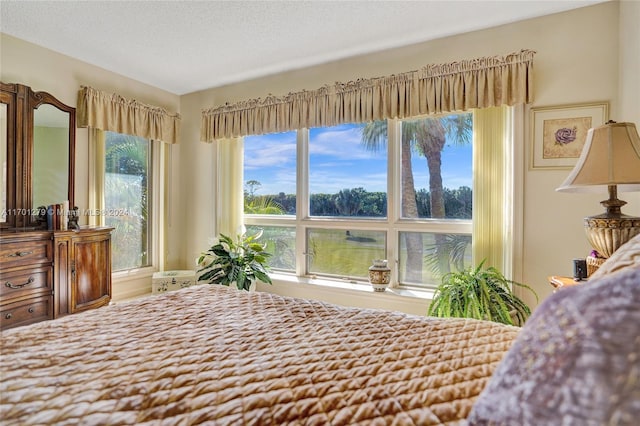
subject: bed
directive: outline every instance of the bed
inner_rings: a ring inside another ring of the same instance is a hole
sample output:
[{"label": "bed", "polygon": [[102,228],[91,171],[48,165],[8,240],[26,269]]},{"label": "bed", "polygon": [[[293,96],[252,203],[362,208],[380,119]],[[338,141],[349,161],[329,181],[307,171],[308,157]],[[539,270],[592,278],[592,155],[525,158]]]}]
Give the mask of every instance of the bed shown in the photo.
[{"label": "bed", "polygon": [[523,328],[476,320],[419,317],[389,311],[352,308],[259,292],[244,292],[215,285],[201,285],[2,332],[0,366],[0,423],[4,425],[323,425],[574,425],[578,426],[637,425],[640,418],[640,234],[622,247],[584,284],[560,290],[537,307]]},{"label": "bed", "polygon": [[205,284],[2,332],[0,420],[5,425],[47,424],[172,425],[214,424],[225,425],[415,425],[462,424],[498,364],[512,344],[520,329],[496,323],[466,319],[441,319],[413,316],[390,311],[350,308],[314,301],[284,297],[264,292],[245,292],[220,286]]}]

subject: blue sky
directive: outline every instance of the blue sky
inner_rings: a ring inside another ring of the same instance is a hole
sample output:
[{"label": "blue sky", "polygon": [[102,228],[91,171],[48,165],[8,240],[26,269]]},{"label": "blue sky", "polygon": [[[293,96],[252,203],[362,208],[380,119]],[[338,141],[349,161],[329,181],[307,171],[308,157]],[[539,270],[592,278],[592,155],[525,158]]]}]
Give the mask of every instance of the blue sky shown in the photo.
[{"label": "blue sky", "polygon": [[[310,193],[336,193],[342,189],[361,187],[368,191],[386,191],[386,152],[380,151],[376,153],[367,151],[362,147],[360,130],[357,125],[349,124],[326,128],[311,129],[309,150],[310,162]],[[245,137],[245,160],[244,181],[255,180],[262,184],[256,191],[256,195],[276,194],[283,192],[289,194],[295,193],[296,170],[296,132]],[[472,173],[471,168],[472,150],[470,144],[462,147],[447,144],[442,154],[442,174],[444,187],[455,189],[461,186],[471,186]],[[425,158],[413,153],[413,170],[416,189],[428,188],[428,173]]]}]

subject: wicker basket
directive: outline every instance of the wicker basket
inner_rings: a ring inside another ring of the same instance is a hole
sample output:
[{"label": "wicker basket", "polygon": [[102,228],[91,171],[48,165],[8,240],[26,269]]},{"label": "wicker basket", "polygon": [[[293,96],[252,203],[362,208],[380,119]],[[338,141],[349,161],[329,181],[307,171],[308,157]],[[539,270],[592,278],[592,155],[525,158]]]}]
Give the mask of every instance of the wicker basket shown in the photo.
[{"label": "wicker basket", "polygon": [[600,258],[592,256],[587,256],[586,260],[587,268],[587,276],[590,277],[606,260],[606,258]]}]

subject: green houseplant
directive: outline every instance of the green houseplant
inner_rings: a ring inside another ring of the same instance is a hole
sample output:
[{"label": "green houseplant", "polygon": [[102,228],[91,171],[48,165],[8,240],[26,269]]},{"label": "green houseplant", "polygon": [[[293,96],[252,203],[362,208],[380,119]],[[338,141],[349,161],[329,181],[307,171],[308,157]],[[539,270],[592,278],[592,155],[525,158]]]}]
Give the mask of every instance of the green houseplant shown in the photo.
[{"label": "green houseplant", "polygon": [[273,284],[268,274],[267,258],[272,255],[264,250],[266,246],[255,241],[261,237],[262,231],[254,235],[238,235],[235,240],[221,233],[218,239],[207,251],[202,253],[196,262],[201,268],[198,272],[206,271],[199,277],[199,281],[207,281],[212,284],[218,284],[227,286],[234,284],[239,289],[249,291],[256,280],[271,284]]},{"label": "green houseplant", "polygon": [[533,289],[525,284],[506,279],[500,271],[493,267],[483,268],[484,260],[476,269],[468,268],[458,272],[451,272],[444,275],[441,283],[438,287],[428,309],[428,315],[439,317],[462,317],[488,320],[513,325],[522,325],[531,314],[530,308],[518,297],[512,293],[512,285],[528,289],[534,294],[537,300],[537,295]]}]

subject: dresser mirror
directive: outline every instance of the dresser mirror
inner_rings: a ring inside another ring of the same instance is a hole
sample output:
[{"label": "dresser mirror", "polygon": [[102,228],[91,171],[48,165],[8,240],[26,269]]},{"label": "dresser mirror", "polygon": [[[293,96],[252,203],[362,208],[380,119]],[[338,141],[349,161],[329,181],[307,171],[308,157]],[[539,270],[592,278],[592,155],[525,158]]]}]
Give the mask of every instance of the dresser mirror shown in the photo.
[{"label": "dresser mirror", "polygon": [[37,217],[37,207],[61,203],[67,199],[70,206],[74,206],[75,109],[46,92],[33,92],[29,86],[2,83],[2,107],[6,116],[2,130],[3,139],[2,143],[3,175],[1,183],[3,192],[2,202],[7,214],[0,223],[1,228],[39,228],[45,226]]},{"label": "dresser mirror", "polygon": [[32,207],[45,206],[67,200],[69,195],[69,128],[70,120],[69,113],[61,110],[50,104],[43,104],[34,109],[33,146],[33,159],[32,170],[33,174],[32,185]]}]

